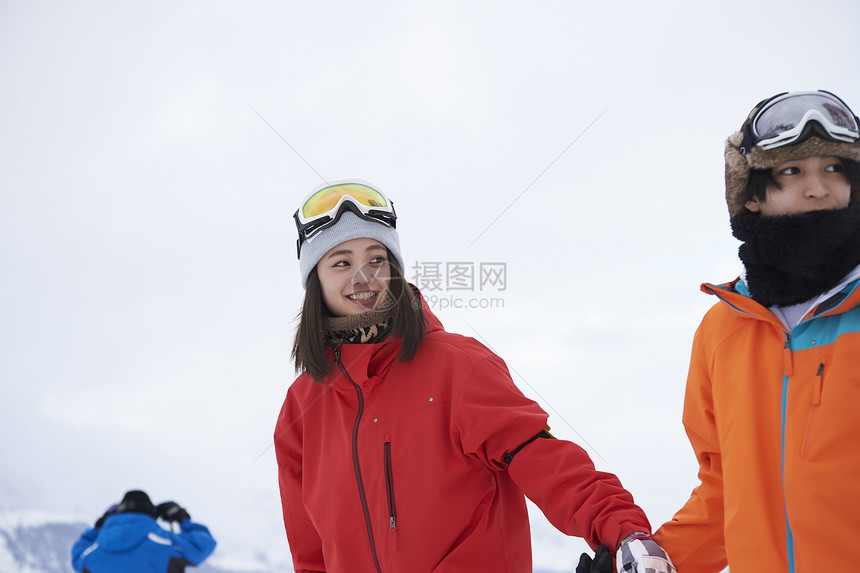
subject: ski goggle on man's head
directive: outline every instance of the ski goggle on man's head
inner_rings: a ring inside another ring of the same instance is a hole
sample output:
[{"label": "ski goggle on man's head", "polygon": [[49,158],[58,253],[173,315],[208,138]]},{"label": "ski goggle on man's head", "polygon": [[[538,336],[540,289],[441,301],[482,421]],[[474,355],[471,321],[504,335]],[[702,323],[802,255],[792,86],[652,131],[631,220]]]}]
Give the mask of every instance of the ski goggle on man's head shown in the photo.
[{"label": "ski goggle on man's head", "polygon": [[860,139],[860,120],[840,98],[826,91],[817,91],[789,92],[779,94],[761,102],[753,109],[742,127],[743,139],[740,153],[747,154],[755,144],[765,150],[792,144],[804,140],[813,134],[828,140],[852,143]]},{"label": "ski goggle on man's head", "polygon": [[317,188],[308,196],[294,215],[299,236],[297,246],[299,254],[303,243],[319,232],[335,224],[345,211],[349,211],[364,219],[379,223],[396,229],[396,214],[393,203],[378,190],[366,183],[354,181],[327,183]]}]

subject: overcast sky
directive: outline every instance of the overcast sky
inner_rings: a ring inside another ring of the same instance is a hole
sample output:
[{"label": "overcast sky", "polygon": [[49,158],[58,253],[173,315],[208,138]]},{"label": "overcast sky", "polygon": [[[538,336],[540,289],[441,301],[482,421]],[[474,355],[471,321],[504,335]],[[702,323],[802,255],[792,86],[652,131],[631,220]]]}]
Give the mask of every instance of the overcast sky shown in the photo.
[{"label": "overcast sky", "polygon": [[[723,196],[723,142],[758,101],[783,90],[828,89],[860,108],[858,5],[854,0],[730,0],[722,2],[452,2],[63,2],[0,0],[0,466],[0,509],[43,509],[94,519],[129,488],[144,488],[158,501],[175,498],[221,542],[215,559],[226,565],[263,557],[270,563],[288,562],[271,443],[276,416],[294,373],[288,354],[302,296],[291,215],[309,190],[324,180],[358,177],[376,184],[395,201],[407,275],[420,283],[437,268],[441,282],[424,291],[446,328],[480,339],[506,360],[519,386],[548,410],[554,434],[586,445],[599,467],[617,473],[657,527],[681,506],[697,482],[695,462],[679,420],[693,330],[714,299],[698,291],[700,282],[731,280],[740,271]],[[535,513],[535,565],[569,572],[585,544],[566,540]],[[494,270],[503,281],[480,281],[481,268]]]}]

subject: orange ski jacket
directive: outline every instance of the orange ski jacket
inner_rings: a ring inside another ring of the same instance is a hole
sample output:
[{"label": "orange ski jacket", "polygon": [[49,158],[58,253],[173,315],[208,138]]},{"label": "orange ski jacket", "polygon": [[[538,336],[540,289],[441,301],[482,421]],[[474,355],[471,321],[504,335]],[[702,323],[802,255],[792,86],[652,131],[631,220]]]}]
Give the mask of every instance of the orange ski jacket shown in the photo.
[{"label": "orange ski jacket", "polygon": [[473,339],[445,332],[436,317],[425,308],[431,327],[412,362],[397,361],[400,338],[374,344],[343,344],[331,355],[338,365],[338,375],[322,386],[303,373],[290,387],[276,426],[275,443],[284,521],[296,573],[478,572],[523,573],[532,571],[529,525],[524,494],[537,504],[553,524],[567,534],[585,538],[593,547],[602,542],[614,549],[632,531],[650,531],[650,523],[614,475],[596,471],[586,452],[575,444],[546,435],[547,414],[516,388],[502,359]]},{"label": "orange ski jacket", "polygon": [[701,322],[694,339],[682,420],[698,461],[700,482],[683,508],[654,535],[657,542],[668,552],[680,573],[720,572],[728,563],[732,573],[805,573],[852,570],[857,560],[853,550],[860,534],[857,519],[860,509],[860,290],[856,280],[817,306],[789,332],[770,310],[749,298],[745,283],[739,280],[723,285],[702,284],[702,290],[720,297]]}]

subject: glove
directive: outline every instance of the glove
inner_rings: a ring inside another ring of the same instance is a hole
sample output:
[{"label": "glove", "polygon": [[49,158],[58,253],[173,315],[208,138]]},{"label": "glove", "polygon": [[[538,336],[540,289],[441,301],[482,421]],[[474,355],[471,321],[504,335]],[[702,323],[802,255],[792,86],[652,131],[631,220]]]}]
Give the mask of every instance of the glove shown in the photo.
[{"label": "glove", "polygon": [[175,522],[182,523],[185,519],[189,519],[190,517],[187,511],[176,503],[171,501],[160,503],[157,507],[158,517],[170,523]]},{"label": "glove", "polygon": [[95,523],[94,527],[97,529],[101,528],[106,518],[114,513],[119,505],[114,504],[110,507],[105,512]]},{"label": "glove", "polygon": [[593,559],[586,553],[583,553],[580,558],[579,564],[576,568],[575,573],[612,573],[613,566],[610,552],[606,545],[602,544],[598,546]]},{"label": "glove", "polygon": [[677,573],[676,569],[665,551],[651,538],[650,534],[634,533],[623,540],[616,555],[617,573]]}]

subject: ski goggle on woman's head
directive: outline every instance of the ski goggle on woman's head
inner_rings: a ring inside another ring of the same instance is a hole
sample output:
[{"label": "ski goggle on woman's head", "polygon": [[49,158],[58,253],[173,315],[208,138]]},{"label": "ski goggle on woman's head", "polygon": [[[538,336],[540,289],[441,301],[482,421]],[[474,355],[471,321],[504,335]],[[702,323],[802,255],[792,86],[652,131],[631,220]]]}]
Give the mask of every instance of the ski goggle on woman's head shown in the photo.
[{"label": "ski goggle on woman's head", "polygon": [[789,92],[779,94],[761,102],[753,109],[742,127],[744,136],[740,151],[744,154],[748,153],[754,144],[766,150],[792,144],[804,140],[813,134],[828,140],[852,143],[860,139],[860,120],[840,98],[826,91],[817,91]]},{"label": "ski goggle on woman's head", "polygon": [[299,254],[303,243],[319,232],[335,224],[345,211],[349,211],[364,219],[379,223],[396,229],[396,214],[393,203],[378,190],[366,183],[352,180],[343,182],[327,183],[315,189],[304,201],[294,216],[299,235],[297,246]]}]

